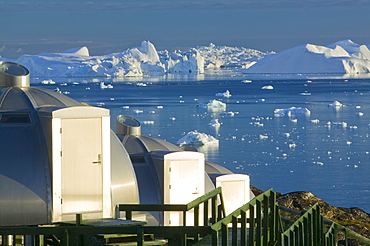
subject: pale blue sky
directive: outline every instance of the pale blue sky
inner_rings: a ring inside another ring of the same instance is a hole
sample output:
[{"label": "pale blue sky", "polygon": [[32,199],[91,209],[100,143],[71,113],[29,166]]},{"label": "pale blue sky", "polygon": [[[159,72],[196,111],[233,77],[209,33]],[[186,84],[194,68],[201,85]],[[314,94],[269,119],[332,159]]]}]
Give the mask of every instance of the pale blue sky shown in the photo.
[{"label": "pale blue sky", "polygon": [[350,39],[359,44],[370,44],[369,24],[370,20],[370,0],[275,0],[207,0],[191,1],[169,0],[110,0],[90,1],[78,0],[70,1],[30,0],[0,0],[0,56],[7,58],[16,58],[22,54],[36,54],[44,52],[57,52],[76,47],[87,46],[93,56],[123,51],[140,45],[143,40],[149,40],[160,50],[186,49],[197,46],[212,44],[252,48],[264,51],[280,51],[307,43],[326,45],[344,39]]}]

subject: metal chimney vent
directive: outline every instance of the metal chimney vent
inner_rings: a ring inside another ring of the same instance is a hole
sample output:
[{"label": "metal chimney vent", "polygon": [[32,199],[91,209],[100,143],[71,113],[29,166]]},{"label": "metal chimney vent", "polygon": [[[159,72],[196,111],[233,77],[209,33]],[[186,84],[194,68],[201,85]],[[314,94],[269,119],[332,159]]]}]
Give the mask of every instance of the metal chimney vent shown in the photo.
[{"label": "metal chimney vent", "polygon": [[139,121],[132,117],[124,115],[118,115],[116,119],[116,134],[121,135],[141,135],[141,125]]},{"label": "metal chimney vent", "polygon": [[29,72],[27,68],[17,63],[5,61],[0,61],[0,86],[7,87],[29,87],[30,85],[30,77]]}]

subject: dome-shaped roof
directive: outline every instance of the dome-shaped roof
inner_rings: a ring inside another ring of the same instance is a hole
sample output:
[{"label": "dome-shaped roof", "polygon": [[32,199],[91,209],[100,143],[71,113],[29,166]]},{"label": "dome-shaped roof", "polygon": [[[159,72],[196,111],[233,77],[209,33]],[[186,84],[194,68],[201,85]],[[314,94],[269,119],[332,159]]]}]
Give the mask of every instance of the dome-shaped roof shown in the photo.
[{"label": "dome-shaped roof", "polygon": [[60,107],[81,106],[82,104],[60,93],[45,89],[32,87],[26,87],[22,88],[16,87],[0,87],[0,111],[4,111],[33,110],[43,107]]},{"label": "dome-shaped roof", "polygon": [[182,149],[177,146],[166,141],[161,139],[156,138],[151,136],[143,135],[125,135],[122,141],[123,144],[129,154],[147,153],[155,151],[182,151]]}]

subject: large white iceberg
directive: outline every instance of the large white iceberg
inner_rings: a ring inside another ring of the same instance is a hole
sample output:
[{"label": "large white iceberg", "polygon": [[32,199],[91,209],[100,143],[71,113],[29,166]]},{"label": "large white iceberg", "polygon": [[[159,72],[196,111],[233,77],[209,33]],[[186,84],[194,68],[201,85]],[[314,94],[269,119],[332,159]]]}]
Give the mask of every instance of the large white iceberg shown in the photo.
[{"label": "large white iceberg", "polygon": [[198,107],[206,109],[209,111],[225,111],[226,109],[226,103],[220,102],[222,101],[214,100],[210,100],[209,103],[201,103],[197,105]]},{"label": "large white iceberg", "polygon": [[284,109],[275,109],[274,111],[274,115],[277,117],[285,116],[300,115],[304,115],[309,116],[311,113],[309,109],[305,108],[301,108],[301,107],[298,108],[294,107],[290,107],[292,108]]},{"label": "large white iceberg", "polygon": [[309,44],[298,46],[291,49],[285,50],[276,54],[271,54],[265,57],[249,68],[243,71],[247,73],[291,73],[296,74],[300,73],[307,74],[328,74],[332,73],[339,74],[353,74],[370,73],[370,52],[367,46],[363,45],[359,45],[350,40],[344,40],[332,44],[326,47],[317,45]]},{"label": "large white iceberg", "polygon": [[117,77],[124,76],[142,76],[146,75],[150,76],[163,75],[167,73],[188,74],[198,74],[204,72],[204,58],[199,55],[196,51],[172,54],[168,52],[159,55],[154,45],[148,41],[143,41],[140,47],[131,48],[123,52],[99,56],[90,56],[87,47],[76,48],[57,53],[44,53],[36,55],[23,55],[14,61],[25,66],[29,69],[32,76],[61,77],[84,76],[113,76]]},{"label": "large white iceberg", "polygon": [[183,137],[177,141],[177,144],[181,146],[184,145],[200,146],[205,145],[214,144],[218,144],[219,142],[219,140],[210,135],[204,134],[206,133],[201,133],[195,130],[196,131],[191,131],[189,132]]}]

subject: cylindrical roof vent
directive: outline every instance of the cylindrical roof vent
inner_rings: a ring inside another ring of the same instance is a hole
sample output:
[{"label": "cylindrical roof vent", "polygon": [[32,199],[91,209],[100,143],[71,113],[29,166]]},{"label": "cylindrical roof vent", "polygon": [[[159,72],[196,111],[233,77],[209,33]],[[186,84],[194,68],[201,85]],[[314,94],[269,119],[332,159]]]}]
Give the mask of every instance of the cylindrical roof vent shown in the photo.
[{"label": "cylindrical roof vent", "polygon": [[141,125],[139,121],[132,117],[124,115],[118,115],[116,119],[116,134],[121,135],[141,135]]},{"label": "cylindrical roof vent", "polygon": [[29,87],[30,85],[30,75],[29,70],[25,67],[17,63],[5,61],[0,61],[0,86],[9,87]]}]

